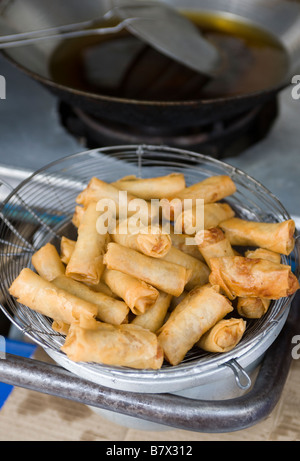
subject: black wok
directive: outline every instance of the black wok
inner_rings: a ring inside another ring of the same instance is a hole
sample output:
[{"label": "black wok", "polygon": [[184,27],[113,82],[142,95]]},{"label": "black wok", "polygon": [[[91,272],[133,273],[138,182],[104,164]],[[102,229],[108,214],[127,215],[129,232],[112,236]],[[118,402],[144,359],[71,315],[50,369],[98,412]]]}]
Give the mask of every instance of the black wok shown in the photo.
[{"label": "black wok", "polygon": [[[7,50],[3,54],[22,71],[46,87],[61,100],[95,117],[132,125],[144,125],[156,127],[176,127],[180,128],[206,125],[217,120],[230,118],[262,104],[271,99],[289,84],[299,62],[300,52],[300,5],[289,1],[274,2],[274,7],[264,0],[245,0],[240,2],[216,0],[197,0],[191,1],[175,0],[166,2],[178,8],[208,10],[213,14],[221,12],[232,15],[237,15],[241,19],[250,22],[274,35],[280,42],[287,52],[289,63],[284,79],[279,84],[263,90],[246,94],[208,99],[190,99],[179,101],[161,101],[123,98],[76,89],[56,82],[49,75],[49,62],[54,49],[58,44],[57,39]],[[6,24],[0,26],[0,32],[4,34],[11,30],[24,31],[45,28],[55,25],[84,20],[99,16],[107,9],[105,1],[90,0],[83,2],[73,0],[48,2],[41,0],[15,0],[8,3],[0,12]]]}]

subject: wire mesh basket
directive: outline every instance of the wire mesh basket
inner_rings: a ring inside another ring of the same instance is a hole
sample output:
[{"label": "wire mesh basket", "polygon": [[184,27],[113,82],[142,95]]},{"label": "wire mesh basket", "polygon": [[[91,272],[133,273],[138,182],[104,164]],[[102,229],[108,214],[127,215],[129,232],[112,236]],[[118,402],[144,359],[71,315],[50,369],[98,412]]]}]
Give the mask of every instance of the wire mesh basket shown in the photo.
[{"label": "wire mesh basket", "polygon": [[[144,392],[155,392],[155,384],[159,392],[170,389],[170,381],[174,382],[174,389],[181,389],[192,376],[194,385],[198,378],[227,364],[233,359],[239,359],[255,350],[262,352],[276,336],[276,329],[281,320],[287,315],[292,297],[273,301],[267,313],[260,319],[247,321],[247,327],[243,338],[233,351],[222,354],[207,353],[196,347],[188,352],[183,362],[176,366],[171,366],[165,363],[160,370],[139,370],[88,363],[72,363],[60,349],[64,342],[65,337],[52,329],[52,320],[18,303],[8,292],[8,288],[24,267],[32,268],[31,261],[32,254],[47,242],[51,242],[59,249],[61,237],[75,238],[76,230],[71,221],[74,212],[76,196],[86,187],[91,177],[95,176],[109,183],[128,174],[144,178],[164,175],[173,172],[183,172],[188,186],[210,176],[224,174],[229,175],[238,187],[236,193],[226,199],[238,216],[247,219],[269,222],[279,222],[290,218],[288,213],[274,195],[256,181],[243,172],[220,161],[192,152],[161,146],[139,145],[95,149],[69,156],[54,162],[33,174],[7,195],[1,206],[0,240],[1,250],[1,280],[0,285],[2,297],[1,309],[14,325],[33,341],[45,349],[48,354],[65,367],[78,374],[103,385],[108,381],[115,387],[123,388],[125,382],[127,388]],[[298,278],[299,272],[299,254],[297,235],[295,251],[289,257],[282,256],[282,263],[291,265]],[[264,341],[270,334],[273,339]],[[136,387],[129,387],[134,383],[138,383]]]}]

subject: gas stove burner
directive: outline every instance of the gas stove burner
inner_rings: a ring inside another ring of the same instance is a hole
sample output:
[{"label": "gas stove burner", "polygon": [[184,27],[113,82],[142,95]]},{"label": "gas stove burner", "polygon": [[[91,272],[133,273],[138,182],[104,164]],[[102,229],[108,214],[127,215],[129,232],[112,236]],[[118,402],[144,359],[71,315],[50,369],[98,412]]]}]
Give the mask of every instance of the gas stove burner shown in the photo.
[{"label": "gas stove burner", "polygon": [[147,144],[164,145],[191,150],[219,159],[240,154],[246,149],[267,136],[278,114],[278,104],[277,97],[262,105],[227,120],[221,120],[205,126],[185,128],[181,129],[161,128],[149,126],[144,127],[114,122],[109,120],[97,118],[83,111],[64,102],[59,103],[59,111],[61,124],[86,148],[91,149],[104,146],[136,144]]}]

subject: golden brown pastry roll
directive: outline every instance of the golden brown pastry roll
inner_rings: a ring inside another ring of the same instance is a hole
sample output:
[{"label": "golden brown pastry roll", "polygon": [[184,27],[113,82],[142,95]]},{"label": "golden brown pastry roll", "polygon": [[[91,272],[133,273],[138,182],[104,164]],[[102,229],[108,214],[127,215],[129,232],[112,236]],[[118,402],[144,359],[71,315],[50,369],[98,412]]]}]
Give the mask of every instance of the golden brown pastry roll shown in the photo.
[{"label": "golden brown pastry roll", "polygon": [[[65,237],[62,237],[61,242],[61,254],[60,256],[62,260],[67,265],[73,252],[75,247],[76,241],[74,241]],[[96,285],[92,285],[88,283],[84,282],[91,290],[102,293],[110,297],[115,298],[118,296],[114,293],[112,291],[101,279]]]},{"label": "golden brown pastry roll", "polygon": [[70,239],[64,236],[63,235],[61,239],[60,250],[60,258],[63,263],[67,265],[75,248],[76,242],[76,241]]},{"label": "golden brown pastry roll", "polygon": [[[239,314],[243,317],[250,318],[261,318],[267,311],[271,303],[271,299],[258,298],[250,297],[252,298],[244,297],[239,297],[237,301],[237,310]],[[259,248],[252,251],[246,251],[245,256],[252,259],[259,258],[268,260],[277,263],[281,263],[281,255],[266,249]]]},{"label": "golden brown pastry roll", "polygon": [[119,189],[95,177],[92,177],[85,189],[76,197],[76,202],[86,208],[90,202],[96,202],[103,198],[111,198],[117,204],[119,200]]},{"label": "golden brown pastry roll", "polygon": [[92,202],[88,206],[83,216],[78,229],[78,235],[74,250],[66,268],[66,275],[78,281],[86,282],[92,284],[98,284],[104,269],[103,260],[103,255],[106,248],[107,238],[107,234],[100,234],[97,230],[97,220],[100,216],[100,212],[96,210],[96,203]]},{"label": "golden brown pastry roll", "polygon": [[119,223],[115,230],[110,235],[112,241],[140,252],[151,257],[160,258],[166,255],[172,246],[172,242],[169,235],[163,233],[161,227],[157,226],[149,226],[142,228],[137,232],[131,233],[130,229],[127,225],[128,221],[125,223]]},{"label": "golden brown pastry roll", "polygon": [[195,241],[199,243],[198,248],[207,264],[210,268],[210,259],[213,257],[217,257],[234,256],[235,254],[229,241],[223,232],[220,228],[214,227],[216,228],[212,228],[198,232],[195,237]]},{"label": "golden brown pastry roll", "polygon": [[79,227],[80,223],[85,211],[84,207],[80,206],[76,206],[75,209],[72,219],[72,221],[73,225],[77,228]]},{"label": "golden brown pastry roll", "polygon": [[112,184],[119,189],[127,191],[136,196],[145,200],[158,199],[174,196],[185,188],[186,186],[184,174],[180,173],[171,173],[171,174],[164,176],[149,178],[138,178],[133,175],[122,178]]},{"label": "golden brown pastry roll", "polygon": [[204,203],[215,203],[236,192],[236,186],[230,177],[226,175],[220,175],[218,176],[214,176],[207,178],[200,182],[187,187],[177,194],[164,202],[164,206],[162,208],[164,216],[173,220],[178,217],[183,210],[183,201],[186,199],[190,199],[193,201],[200,199],[204,200]]},{"label": "golden brown pastry roll", "polygon": [[169,309],[170,312],[174,310],[181,301],[187,296],[189,292],[185,290],[184,290],[181,295],[177,297],[175,296],[172,297]]},{"label": "golden brown pastry roll", "polygon": [[197,220],[196,208],[194,207],[185,210],[180,214],[176,220],[175,225],[176,232],[180,231],[184,232],[189,235],[192,235],[196,233],[200,230],[212,228],[218,226],[222,221],[227,220],[235,215],[234,211],[229,204],[225,203],[208,203],[204,204],[203,215],[203,219],[198,218]]},{"label": "golden brown pastry roll", "polygon": [[66,324],[70,324],[77,321],[82,327],[91,328],[95,325],[98,311],[97,306],[81,299],[67,292],[56,287],[53,283],[46,280],[28,268],[24,268],[14,281],[9,289],[10,294],[16,298],[18,302],[37,312],[38,312],[58,322],[60,321]]},{"label": "golden brown pastry roll", "polygon": [[234,216],[235,213],[231,206],[227,203],[209,203],[204,205],[204,229],[208,229],[213,227],[217,227],[221,222]]},{"label": "golden brown pastry roll", "polygon": [[70,324],[67,324],[61,321],[58,321],[54,320],[52,324],[52,329],[58,333],[59,333],[66,336],[68,333],[70,326]]},{"label": "golden brown pastry roll", "polygon": [[261,247],[272,251],[287,255],[291,253],[294,247],[294,240],[295,224],[292,219],[279,223],[269,223],[248,221],[238,218],[232,218],[222,222],[220,226],[230,241],[232,245]]},{"label": "golden brown pastry roll", "polygon": [[147,256],[136,251],[113,242],[110,242],[107,247],[107,251],[104,257],[104,262],[108,269],[112,269],[120,271],[139,279],[160,290],[178,297],[183,291],[186,284],[189,280],[191,273],[184,267],[164,260]]},{"label": "golden brown pastry roll", "polygon": [[198,287],[191,291],[176,308],[172,311],[168,320],[157,333],[159,343],[163,349],[166,360],[173,365],[179,364],[183,359],[188,351],[200,340],[201,336],[220,320],[233,310],[232,306],[229,300],[218,292],[218,287],[214,287],[207,285],[202,287]]},{"label": "golden brown pastry roll", "polygon": [[126,321],[129,312],[129,308],[126,303],[106,295],[103,293],[94,291],[82,283],[65,276],[60,276],[53,280],[53,284],[57,287],[66,291],[81,299],[82,299],[96,305],[98,309],[96,318],[103,322],[118,325]]},{"label": "golden brown pastry roll", "polygon": [[136,316],[131,322],[133,325],[138,325],[155,333],[163,324],[165,318],[172,298],[172,295],[163,292],[159,292],[159,295],[156,301],[144,314]]},{"label": "golden brown pastry roll", "polygon": [[102,277],[104,281],[113,292],[123,299],[130,309],[135,315],[139,315],[145,313],[157,300],[159,293],[157,289],[147,283],[128,274],[126,274],[117,270],[105,269]]},{"label": "golden brown pastry roll", "polygon": [[40,276],[49,281],[53,280],[56,276],[65,274],[65,267],[62,262],[58,253],[54,245],[47,243],[36,252],[32,255],[32,263],[34,267]]},{"label": "golden brown pastry roll", "polygon": [[209,278],[210,283],[219,285],[225,294],[231,299],[238,297],[259,297],[269,299],[277,299],[291,295],[299,288],[299,282],[291,270],[291,266],[279,264],[263,259],[253,259],[240,256],[229,257],[213,258],[210,259],[211,271]]},{"label": "golden brown pastry roll", "polygon": [[242,317],[256,319],[261,318],[268,310],[272,300],[270,299],[251,297],[239,297],[237,301],[237,311]]},{"label": "golden brown pastry roll", "polygon": [[205,260],[204,259],[199,250],[195,240],[194,239],[194,238],[189,235],[184,234],[180,233],[181,234],[175,234],[173,230],[174,229],[171,229],[170,236],[172,243],[173,246],[183,252],[203,262]]},{"label": "golden brown pastry roll", "polygon": [[208,283],[208,279],[210,272],[209,267],[203,262],[181,251],[174,247],[172,247],[168,253],[162,259],[171,263],[178,264],[182,266],[191,271],[191,276],[185,287],[185,289],[189,291],[199,285],[203,285]]},{"label": "golden brown pastry roll", "polygon": [[[117,298],[118,297],[117,294],[112,291],[103,280],[99,280],[101,281],[96,285],[92,285],[86,284],[91,290],[105,294],[113,298]],[[103,275],[102,276],[103,278]]]},{"label": "golden brown pastry roll", "polygon": [[[96,203],[103,199],[105,202],[110,201],[114,204],[114,218],[122,217],[125,213],[127,218],[134,215],[138,215],[145,225],[150,224],[154,214],[157,213],[157,209],[153,210],[150,202],[145,201],[125,191],[122,191],[113,185],[94,177],[93,177],[87,186],[76,198],[76,202],[86,208],[89,203],[94,201]],[[120,199],[122,201],[124,198],[124,203],[120,203]],[[125,212],[125,206],[126,208],[126,213]]]},{"label": "golden brown pastry roll", "polygon": [[97,322],[97,328],[90,330],[82,328],[76,324],[71,325],[70,329],[65,342],[61,349],[72,360],[76,362],[89,362],[100,363],[108,365],[129,367],[139,369],[160,369],[163,362],[163,354],[158,342],[155,334],[138,326],[130,324],[125,324],[117,326],[106,324],[101,322]]},{"label": "golden brown pastry roll", "polygon": [[223,319],[218,322],[209,330],[201,337],[197,344],[198,347],[208,352],[217,353],[222,353],[227,352],[233,349],[241,340],[246,328],[246,323],[243,319],[233,318],[228,319]]},{"label": "golden brown pastry roll", "polygon": [[265,259],[279,264],[281,261],[281,255],[278,253],[262,248],[258,248],[254,250],[247,250],[245,253],[245,257],[253,259],[258,258]]}]

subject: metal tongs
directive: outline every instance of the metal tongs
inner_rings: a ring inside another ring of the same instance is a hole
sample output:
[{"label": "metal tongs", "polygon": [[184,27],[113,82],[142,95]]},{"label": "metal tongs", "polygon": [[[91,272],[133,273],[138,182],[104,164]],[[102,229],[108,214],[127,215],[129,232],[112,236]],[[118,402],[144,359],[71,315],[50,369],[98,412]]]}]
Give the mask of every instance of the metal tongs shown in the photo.
[{"label": "metal tongs", "polygon": [[[39,30],[2,36],[0,38],[0,49],[32,44],[40,41],[58,37],[63,38],[70,38],[94,35],[103,35],[117,33],[124,29],[126,29],[143,41],[152,46],[162,53],[198,72],[208,77],[214,77],[220,64],[220,58],[218,50],[203,37],[196,26],[173,8],[155,0],[150,1],[138,0],[110,0],[111,7],[102,17],[104,27],[95,27],[99,22],[99,18],[81,22]],[[119,22],[113,26],[105,25],[105,21],[115,19]]]}]

